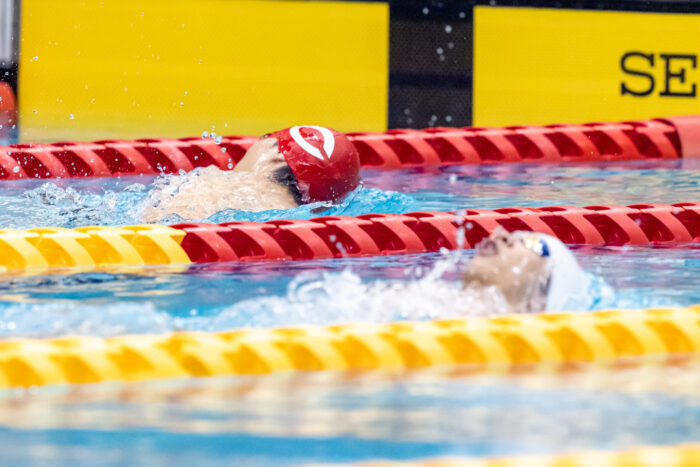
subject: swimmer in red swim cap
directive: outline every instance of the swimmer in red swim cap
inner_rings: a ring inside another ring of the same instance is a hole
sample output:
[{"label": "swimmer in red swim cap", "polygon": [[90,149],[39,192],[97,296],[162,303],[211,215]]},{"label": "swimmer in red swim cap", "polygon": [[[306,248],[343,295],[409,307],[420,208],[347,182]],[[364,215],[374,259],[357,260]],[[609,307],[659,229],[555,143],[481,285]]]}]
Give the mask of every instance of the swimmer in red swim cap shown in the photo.
[{"label": "swimmer in red swim cap", "polygon": [[275,209],[287,209],[315,202],[338,202],[360,185],[360,163],[357,151],[345,135],[329,128],[318,126],[296,126],[265,135],[258,139],[248,150],[233,171],[221,171],[214,167],[208,167],[180,177],[173,177],[150,194],[143,212],[144,219],[151,222],[160,220],[170,214],[176,214],[184,219],[200,219],[225,209],[256,211]]},{"label": "swimmer in red swim cap", "polygon": [[296,126],[263,136],[249,149],[234,170],[239,171],[255,171],[261,168],[270,172],[269,176],[276,183],[288,186],[297,204],[304,204],[321,201],[340,201],[360,184],[360,166],[359,155],[350,141],[342,134],[334,130],[319,126]]}]

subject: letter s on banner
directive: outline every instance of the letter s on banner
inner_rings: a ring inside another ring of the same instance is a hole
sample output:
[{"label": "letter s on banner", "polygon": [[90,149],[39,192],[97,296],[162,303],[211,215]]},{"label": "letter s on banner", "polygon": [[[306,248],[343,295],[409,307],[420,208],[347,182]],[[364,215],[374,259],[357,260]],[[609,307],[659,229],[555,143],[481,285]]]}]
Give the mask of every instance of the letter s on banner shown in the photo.
[{"label": "letter s on banner", "polygon": [[630,75],[638,76],[647,78],[649,81],[649,86],[647,90],[641,91],[636,91],[629,88],[624,81],[621,84],[621,95],[629,94],[640,97],[651,95],[655,87],[655,80],[653,74],[628,68],[628,59],[635,57],[640,57],[646,60],[649,64],[649,69],[654,67],[654,54],[645,54],[641,52],[634,51],[628,52],[623,55],[620,61],[620,66],[623,72]]}]

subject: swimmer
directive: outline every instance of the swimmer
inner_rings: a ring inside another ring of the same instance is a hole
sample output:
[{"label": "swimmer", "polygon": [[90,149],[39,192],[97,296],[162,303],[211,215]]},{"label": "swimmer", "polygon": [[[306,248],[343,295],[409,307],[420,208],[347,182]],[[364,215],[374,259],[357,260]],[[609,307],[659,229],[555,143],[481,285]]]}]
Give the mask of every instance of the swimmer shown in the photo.
[{"label": "swimmer", "polygon": [[[462,267],[457,255],[450,254],[436,263],[435,267],[413,280],[391,279],[363,281],[363,274],[346,269],[341,272],[317,271],[296,275],[283,296],[269,294],[240,301],[213,317],[199,320],[194,329],[210,331],[238,326],[242,320],[255,326],[271,327],[275,326],[324,325],[354,322],[395,322],[400,319],[411,321],[473,317],[491,317],[511,314],[590,310],[596,302],[599,284],[594,277],[583,272],[567,247],[556,238],[533,232],[509,232],[498,230],[478,246],[470,263]],[[464,283],[444,279],[444,272],[451,271],[458,266],[464,274]]]},{"label": "swimmer", "polygon": [[564,311],[569,304],[586,303],[589,284],[589,278],[581,269],[570,250],[558,239],[545,234],[521,231],[509,233],[503,229],[499,229],[477,246],[475,256],[468,265],[463,276],[463,286],[466,293],[473,295],[484,295],[485,291],[499,293],[514,313],[529,313],[545,311]]},{"label": "swimmer", "polygon": [[201,219],[225,209],[245,210],[254,212],[275,209],[288,209],[315,202],[337,203],[360,185],[360,163],[357,151],[345,135],[328,128],[317,126],[297,126],[262,136],[248,150],[232,171],[223,171],[213,166],[198,169],[185,175],[169,177],[163,181],[148,195],[142,215],[147,222],[157,222],[174,213],[184,219]]}]

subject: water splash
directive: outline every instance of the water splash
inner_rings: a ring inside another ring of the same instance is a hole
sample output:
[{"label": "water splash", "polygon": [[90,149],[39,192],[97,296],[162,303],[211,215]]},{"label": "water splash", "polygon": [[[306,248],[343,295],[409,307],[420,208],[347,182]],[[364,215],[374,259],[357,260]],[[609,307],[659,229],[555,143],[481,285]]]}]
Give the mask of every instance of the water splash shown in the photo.
[{"label": "water splash", "polygon": [[109,190],[98,192],[87,190],[79,190],[72,187],[63,188],[52,182],[48,182],[36,188],[24,192],[18,196],[0,196],[0,228],[28,228],[48,226],[55,227],[74,227],[90,225],[121,225],[140,222],[140,200],[144,197],[145,186],[141,184],[132,184],[123,188],[120,192]]},{"label": "water splash", "polygon": [[175,327],[172,317],[166,313],[159,312],[152,303],[123,303],[86,306],[75,302],[67,301],[43,304],[20,303],[9,306],[0,311],[0,338],[22,337],[37,338],[46,338],[70,335],[84,335],[105,337],[127,334],[159,334],[173,331]]},{"label": "water splash", "polygon": [[[242,301],[224,309],[214,316],[175,319],[178,326],[190,329],[209,331],[240,327],[261,327],[306,325],[310,324],[319,325],[358,322],[385,323],[401,320],[417,321],[466,317],[488,317],[512,312],[499,290],[494,287],[464,290],[460,280],[449,280],[450,276],[462,269],[461,258],[458,253],[451,252],[426,271],[406,270],[406,276],[416,272],[419,277],[414,280],[392,280],[384,279],[365,283],[360,276],[348,269],[341,272],[309,272],[297,276],[288,286],[286,295],[274,297],[267,296]],[[591,286],[586,297],[569,304],[574,311],[587,311],[603,305],[612,305],[615,301],[615,292],[602,278],[589,274]]]},{"label": "water splash", "polygon": [[[185,175],[163,175],[152,180],[145,178],[144,183],[134,182],[138,177],[122,180],[66,180],[45,182],[38,186],[35,180],[12,182],[0,192],[0,228],[14,228],[23,229],[48,226],[70,228],[91,225],[111,225],[115,226],[139,224],[147,221],[143,211],[157,206],[167,198],[176,194],[182,185],[201,173],[200,168]],[[257,212],[229,209],[223,207],[212,214],[195,219],[200,222],[253,221],[264,221],[283,218],[307,219],[323,215],[357,215],[375,212],[402,213],[417,207],[412,197],[401,193],[376,189],[358,188],[339,205],[317,203],[284,210],[266,210]],[[255,189],[239,192],[237,196],[250,198],[249,208],[256,209]],[[162,225],[183,222],[182,218],[176,215],[169,215],[159,221]]]}]

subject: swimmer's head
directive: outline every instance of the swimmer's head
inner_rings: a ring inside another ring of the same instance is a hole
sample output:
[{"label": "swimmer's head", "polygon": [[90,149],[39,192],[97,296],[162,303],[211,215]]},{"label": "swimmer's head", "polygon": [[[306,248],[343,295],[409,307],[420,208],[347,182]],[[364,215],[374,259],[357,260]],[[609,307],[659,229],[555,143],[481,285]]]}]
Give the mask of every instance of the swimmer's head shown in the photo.
[{"label": "swimmer's head", "polygon": [[297,126],[263,136],[252,146],[237,165],[235,170],[256,172],[267,177],[276,183],[287,186],[298,204],[310,203],[320,201],[340,201],[360,184],[359,170],[360,166],[359,155],[350,141],[342,134],[328,128],[317,126]]},{"label": "swimmer's head", "polygon": [[538,235],[530,232],[518,232],[510,233],[500,228],[477,246],[475,256],[467,267],[463,277],[465,285],[473,285],[498,288],[508,302],[515,308],[526,312],[541,311],[545,309],[551,276],[551,267],[549,246]]},{"label": "swimmer's head", "polygon": [[475,256],[468,266],[464,276],[465,285],[474,284],[497,287],[513,307],[526,312],[549,311],[562,311],[572,306],[587,302],[590,279],[579,266],[571,251],[558,239],[545,234],[521,231],[509,233],[502,229],[498,229],[488,238],[484,240],[477,246]]}]

